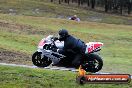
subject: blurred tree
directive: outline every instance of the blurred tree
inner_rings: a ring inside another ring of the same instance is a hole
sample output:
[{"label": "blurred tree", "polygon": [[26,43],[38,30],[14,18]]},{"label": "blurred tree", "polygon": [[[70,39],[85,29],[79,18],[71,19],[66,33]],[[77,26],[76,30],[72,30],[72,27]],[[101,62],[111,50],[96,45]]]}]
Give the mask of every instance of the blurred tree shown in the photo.
[{"label": "blurred tree", "polygon": [[81,0],[78,0],[78,6],[80,6],[81,2]]},{"label": "blurred tree", "polygon": [[131,14],[132,6],[132,0],[128,0],[127,3],[128,10],[128,14]]},{"label": "blurred tree", "polygon": [[[99,7],[103,9],[104,7],[105,11],[105,12],[109,12],[107,11],[111,12],[123,14],[125,12],[126,12],[127,9],[129,15],[130,13],[131,15],[132,5],[132,0],[59,0],[59,4],[64,3],[70,4],[71,1],[71,4],[74,3],[78,5],[79,6],[83,6],[87,5],[88,8],[89,6],[93,9],[95,9],[95,5],[97,7]],[[49,0],[52,2],[54,2],[54,0]]]},{"label": "blurred tree", "polygon": [[90,2],[91,1],[87,0],[87,6],[90,6]]},{"label": "blurred tree", "polygon": [[105,0],[105,12],[108,12],[108,0]]},{"label": "blurred tree", "polygon": [[120,2],[120,14],[122,14],[123,10],[123,0],[118,1]]},{"label": "blurred tree", "polygon": [[59,4],[61,4],[61,0],[59,0]]},{"label": "blurred tree", "polygon": [[95,7],[95,0],[91,0],[91,8],[94,9]]}]

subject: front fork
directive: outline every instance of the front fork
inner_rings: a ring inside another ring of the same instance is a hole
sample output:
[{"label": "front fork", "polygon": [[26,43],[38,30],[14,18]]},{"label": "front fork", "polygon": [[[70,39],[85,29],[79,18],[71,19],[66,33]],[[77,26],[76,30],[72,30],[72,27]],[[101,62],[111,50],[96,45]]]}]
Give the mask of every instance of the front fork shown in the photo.
[{"label": "front fork", "polygon": [[41,54],[41,60],[43,58],[43,54],[44,54],[42,49],[37,49],[37,52]]}]

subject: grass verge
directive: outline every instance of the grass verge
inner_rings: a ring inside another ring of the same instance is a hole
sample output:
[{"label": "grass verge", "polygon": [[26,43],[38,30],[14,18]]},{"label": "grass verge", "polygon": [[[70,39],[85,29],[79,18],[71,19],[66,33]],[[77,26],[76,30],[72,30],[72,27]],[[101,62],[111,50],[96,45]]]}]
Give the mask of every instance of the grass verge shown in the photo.
[{"label": "grass verge", "polygon": [[132,86],[132,82],[128,84],[90,84],[80,85],[76,83],[76,77],[77,73],[61,71],[59,71],[53,70],[55,71],[49,70],[40,69],[38,68],[39,69],[34,69],[19,67],[0,66],[0,88],[45,88],[43,87],[48,88],[72,88],[70,87],[75,88],[96,88],[94,87],[99,88],[114,88],[112,87],[117,88],[130,88]]}]

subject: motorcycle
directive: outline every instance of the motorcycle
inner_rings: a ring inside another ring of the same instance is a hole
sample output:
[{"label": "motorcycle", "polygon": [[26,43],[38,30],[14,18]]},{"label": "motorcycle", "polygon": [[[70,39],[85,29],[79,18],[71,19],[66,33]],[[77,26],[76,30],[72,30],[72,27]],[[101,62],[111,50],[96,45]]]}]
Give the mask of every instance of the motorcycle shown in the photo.
[{"label": "motorcycle", "polygon": [[[50,35],[45,38],[44,38],[39,42],[37,51],[32,55],[32,61],[35,66],[42,67],[46,67],[54,63],[54,64],[58,66],[59,63],[61,65],[59,66],[66,67],[73,67],[71,61],[73,57],[74,59],[74,54],[70,52],[68,53],[70,54],[64,55],[54,51],[55,48],[59,49],[63,49],[64,45],[64,41],[55,40],[53,35]],[[90,42],[85,44],[86,46],[85,54],[84,55],[81,59],[81,64],[80,64],[85,71],[88,72],[97,72],[102,69],[103,64],[103,60],[102,59],[97,52],[101,50],[101,48],[103,45],[103,43],[99,42]]]}]

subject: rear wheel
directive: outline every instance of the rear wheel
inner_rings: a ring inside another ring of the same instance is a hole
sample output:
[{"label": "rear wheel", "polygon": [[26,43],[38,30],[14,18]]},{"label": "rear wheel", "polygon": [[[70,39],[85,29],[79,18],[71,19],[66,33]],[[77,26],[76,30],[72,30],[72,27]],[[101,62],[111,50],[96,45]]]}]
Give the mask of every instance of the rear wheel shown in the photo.
[{"label": "rear wheel", "polygon": [[41,52],[35,52],[32,56],[32,61],[35,66],[41,67],[45,67],[49,66],[52,62],[48,57],[45,57],[41,58]]},{"label": "rear wheel", "polygon": [[103,64],[103,60],[102,59],[99,55],[95,54],[90,54],[86,56],[86,59],[82,65],[82,67],[85,71],[90,72],[97,72],[102,69]]}]

